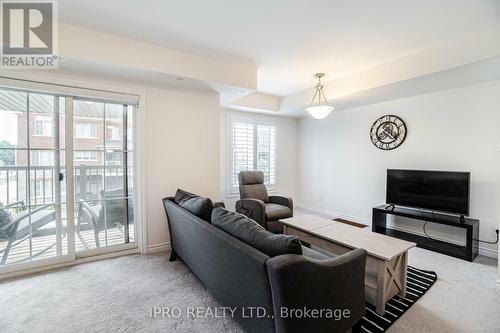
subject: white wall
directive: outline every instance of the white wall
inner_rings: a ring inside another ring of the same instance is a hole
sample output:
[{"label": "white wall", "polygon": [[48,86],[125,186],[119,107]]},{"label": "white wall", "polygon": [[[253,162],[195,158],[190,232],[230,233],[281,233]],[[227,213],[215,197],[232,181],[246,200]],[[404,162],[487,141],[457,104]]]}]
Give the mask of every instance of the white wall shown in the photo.
[{"label": "white wall", "polygon": [[164,196],[173,196],[178,187],[219,201],[219,94],[200,91],[187,91],[156,88],[147,88],[146,93],[146,123],[145,127],[146,161],[146,195],[147,203],[146,210],[148,225],[148,237],[147,242],[149,249],[156,248],[163,248],[168,239],[165,214],[161,200]]},{"label": "white wall", "polygon": [[277,128],[277,151],[276,194],[281,194],[296,199],[296,181],[297,177],[296,170],[297,161],[296,156],[296,129],[297,119],[291,118],[265,115],[254,113],[233,111],[222,109],[220,111],[220,145],[221,149],[220,162],[220,189],[221,197],[224,201],[227,209],[234,210],[236,202],[240,196],[232,196],[227,194],[228,169],[230,165],[228,146],[228,128],[229,114],[241,117],[269,122],[275,124]]},{"label": "white wall", "polygon": [[[317,121],[310,118],[301,118],[297,124],[298,198],[303,206],[320,210],[331,215],[345,216],[371,223],[371,208],[385,202],[386,168],[395,168],[470,171],[472,175],[471,194],[471,217],[480,219],[480,239],[494,240],[493,228],[498,227],[500,218],[500,81],[488,83],[450,90],[341,111],[333,112],[326,120]],[[392,151],[381,151],[373,146],[369,137],[370,127],[377,118],[387,114],[399,115],[406,123],[408,128],[407,140],[397,149]],[[461,233],[441,226],[430,225],[427,229],[430,234],[456,241],[461,239]],[[396,226],[421,232],[421,223],[417,221],[399,221],[394,221]],[[498,246],[481,244],[482,253],[495,256]]]}]

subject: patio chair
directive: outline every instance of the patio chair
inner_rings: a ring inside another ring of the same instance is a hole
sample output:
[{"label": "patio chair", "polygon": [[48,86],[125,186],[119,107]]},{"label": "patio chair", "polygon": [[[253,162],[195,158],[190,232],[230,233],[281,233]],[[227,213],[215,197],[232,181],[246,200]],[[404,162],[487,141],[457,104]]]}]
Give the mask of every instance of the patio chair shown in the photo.
[{"label": "patio chair", "polygon": [[[99,233],[107,229],[107,230],[117,228],[124,234],[125,221],[126,221],[123,201],[119,200],[124,197],[120,188],[119,190],[105,191],[101,191],[101,197],[105,206],[101,205],[92,205],[82,200],[79,201],[77,213],[76,233],[83,245],[88,249],[90,246],[83,236],[81,231],[92,229],[93,231],[96,248],[100,247]],[[131,198],[128,202],[128,208],[127,212],[130,218],[133,213],[132,206],[132,202]],[[89,225],[84,226],[85,222]]]},{"label": "patio chair", "polygon": [[[7,241],[7,245],[5,249],[1,250],[2,258],[0,262],[1,266],[5,264],[12,248],[16,246],[24,241],[37,230],[48,224],[56,219],[54,210],[48,210],[47,208],[52,207],[52,204],[43,205],[30,211],[25,205],[23,201],[19,201],[8,205],[0,205],[0,241]],[[56,245],[56,243],[54,243],[31,256],[31,258],[40,255]],[[11,214],[11,210],[16,210],[15,214]],[[30,257],[20,260],[21,262],[30,258]],[[31,228],[30,225],[30,214],[31,216]]]}]

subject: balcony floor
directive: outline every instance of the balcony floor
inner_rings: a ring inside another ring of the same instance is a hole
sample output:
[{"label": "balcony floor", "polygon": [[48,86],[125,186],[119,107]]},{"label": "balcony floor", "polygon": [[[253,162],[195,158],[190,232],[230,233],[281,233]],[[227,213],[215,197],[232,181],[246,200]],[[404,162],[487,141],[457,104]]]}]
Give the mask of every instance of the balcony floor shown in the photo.
[{"label": "balcony floor", "polygon": [[[33,261],[48,258],[56,257],[57,255],[55,243],[56,243],[56,237],[53,233],[52,235],[32,237],[32,251],[33,255],[44,251],[44,252],[32,258]],[[7,259],[6,264],[11,264],[20,262],[25,263],[30,261],[30,240],[28,238],[13,247],[10,252]],[[107,229],[107,246],[124,244],[124,233],[118,228]],[[93,230],[86,230],[81,232],[81,234],[91,250],[96,248]],[[76,251],[79,252],[87,250],[87,249],[81,241],[79,237],[75,235],[75,241]],[[106,233],[103,231],[99,233],[100,247],[106,247]],[[67,254],[67,238],[64,236],[62,243],[62,253],[63,255]],[[0,241],[0,260],[3,255],[3,250],[7,247],[7,242]],[[134,224],[130,225],[131,242],[133,241],[134,229]]]}]

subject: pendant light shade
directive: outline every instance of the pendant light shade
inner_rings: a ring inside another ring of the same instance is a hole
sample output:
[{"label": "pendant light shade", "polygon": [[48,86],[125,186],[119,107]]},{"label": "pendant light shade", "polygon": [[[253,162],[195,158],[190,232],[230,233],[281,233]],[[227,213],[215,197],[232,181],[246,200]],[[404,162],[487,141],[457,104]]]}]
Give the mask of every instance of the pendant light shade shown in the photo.
[{"label": "pendant light shade", "polygon": [[318,73],[314,75],[318,80],[318,84],[316,85],[316,89],[310,104],[308,108],[306,108],[306,112],[308,112],[313,118],[318,119],[323,119],[327,117],[330,112],[334,110],[334,106],[329,106],[323,91],[323,86],[321,83],[321,78],[325,75],[322,73]]}]

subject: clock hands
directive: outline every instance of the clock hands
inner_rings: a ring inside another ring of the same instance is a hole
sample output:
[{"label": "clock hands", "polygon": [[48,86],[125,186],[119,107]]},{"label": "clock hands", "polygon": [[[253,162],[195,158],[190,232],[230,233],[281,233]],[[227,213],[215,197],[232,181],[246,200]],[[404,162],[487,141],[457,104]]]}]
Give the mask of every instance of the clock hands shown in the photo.
[{"label": "clock hands", "polygon": [[384,133],[389,136],[392,140],[396,140],[395,136],[386,129],[384,129]]}]

